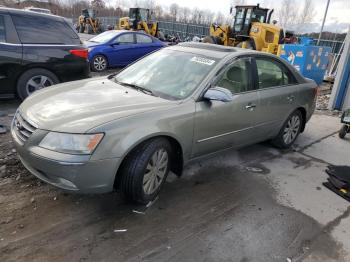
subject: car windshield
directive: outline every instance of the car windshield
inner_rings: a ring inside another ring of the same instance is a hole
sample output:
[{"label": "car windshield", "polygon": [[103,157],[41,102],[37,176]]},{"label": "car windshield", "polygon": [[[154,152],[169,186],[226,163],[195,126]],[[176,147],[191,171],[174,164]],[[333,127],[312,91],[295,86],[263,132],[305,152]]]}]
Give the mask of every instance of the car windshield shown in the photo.
[{"label": "car windshield", "polygon": [[115,79],[119,84],[150,91],[153,95],[159,96],[166,99],[175,100],[180,100],[189,96],[197,87],[213,68],[217,62],[215,59],[187,52],[176,51],[167,49],[163,49],[144,58],[128,67],[116,76]]},{"label": "car windshield", "polygon": [[100,34],[94,37],[87,41],[92,42],[101,43],[105,43],[109,41],[113,38],[117,36],[118,34],[114,31],[107,31],[105,32]]}]

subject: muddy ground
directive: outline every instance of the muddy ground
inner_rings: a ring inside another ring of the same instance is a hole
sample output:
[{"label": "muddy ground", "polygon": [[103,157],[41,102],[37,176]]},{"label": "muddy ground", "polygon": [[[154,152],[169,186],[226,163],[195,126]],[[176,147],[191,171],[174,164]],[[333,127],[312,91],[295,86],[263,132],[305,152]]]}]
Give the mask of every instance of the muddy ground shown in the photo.
[{"label": "muddy ground", "polygon": [[[301,208],[297,208],[292,196],[280,198],[286,192],[297,192],[297,185],[291,182],[298,174],[322,172],[327,162],[307,156],[304,150],[335,134],[334,130],[325,129],[307,130],[294,150],[279,151],[267,143],[255,145],[239,150],[232,150],[189,164],[181,178],[170,175],[158,199],[148,208],[125,202],[117,192],[103,195],[84,195],[68,194],[42,182],[27,172],[19,161],[13,146],[9,132],[0,136],[0,261],[242,261],[299,261],[313,257],[310,261],[348,261],[346,247],[341,241],[332,235],[332,230],[338,225],[334,221],[349,218],[343,202],[337,208],[339,215],[324,222]],[[1,102],[1,110],[0,122],[8,126],[16,109],[18,101]],[[324,194],[335,201],[343,201],[329,193],[317,182],[318,187],[312,185],[309,194]],[[318,116],[310,126],[317,124],[322,117]],[[322,207],[322,212],[333,212]],[[318,137],[316,132],[324,132]]]}]

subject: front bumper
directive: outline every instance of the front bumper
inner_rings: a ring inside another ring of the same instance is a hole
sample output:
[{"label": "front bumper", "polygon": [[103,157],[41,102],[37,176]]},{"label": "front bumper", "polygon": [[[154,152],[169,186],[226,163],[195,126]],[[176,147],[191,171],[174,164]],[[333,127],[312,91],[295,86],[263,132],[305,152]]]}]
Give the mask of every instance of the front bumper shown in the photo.
[{"label": "front bumper", "polygon": [[38,136],[41,137],[45,131],[41,130],[36,130],[32,135],[24,144],[18,139],[15,132],[12,127],[11,131],[15,146],[21,161],[28,171],[40,179],[52,185],[67,191],[83,193],[103,193],[112,192],[114,189],[114,182],[119,165],[120,159],[118,158],[114,158],[98,160],[91,160],[89,155],[79,156],[59,153],[39,147],[37,145]]}]

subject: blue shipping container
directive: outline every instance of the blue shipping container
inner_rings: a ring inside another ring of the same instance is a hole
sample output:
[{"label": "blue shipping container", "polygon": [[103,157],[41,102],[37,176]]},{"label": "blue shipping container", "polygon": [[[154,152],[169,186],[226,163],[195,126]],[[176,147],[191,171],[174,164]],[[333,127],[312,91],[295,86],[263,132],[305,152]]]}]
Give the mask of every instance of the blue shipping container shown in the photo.
[{"label": "blue shipping container", "polygon": [[314,80],[317,84],[321,84],[323,80],[325,72],[327,68],[329,60],[329,55],[331,51],[331,47],[318,46],[310,45],[290,44],[282,45],[281,57],[286,60],[296,68],[303,76]]}]

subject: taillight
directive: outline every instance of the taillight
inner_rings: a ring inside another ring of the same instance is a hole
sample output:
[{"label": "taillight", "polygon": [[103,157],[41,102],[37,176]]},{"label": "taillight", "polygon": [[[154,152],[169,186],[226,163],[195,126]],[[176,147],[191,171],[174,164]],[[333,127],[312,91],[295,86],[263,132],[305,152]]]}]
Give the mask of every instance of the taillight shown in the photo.
[{"label": "taillight", "polygon": [[73,55],[84,58],[85,59],[89,58],[88,57],[88,49],[76,49],[68,51]]}]

